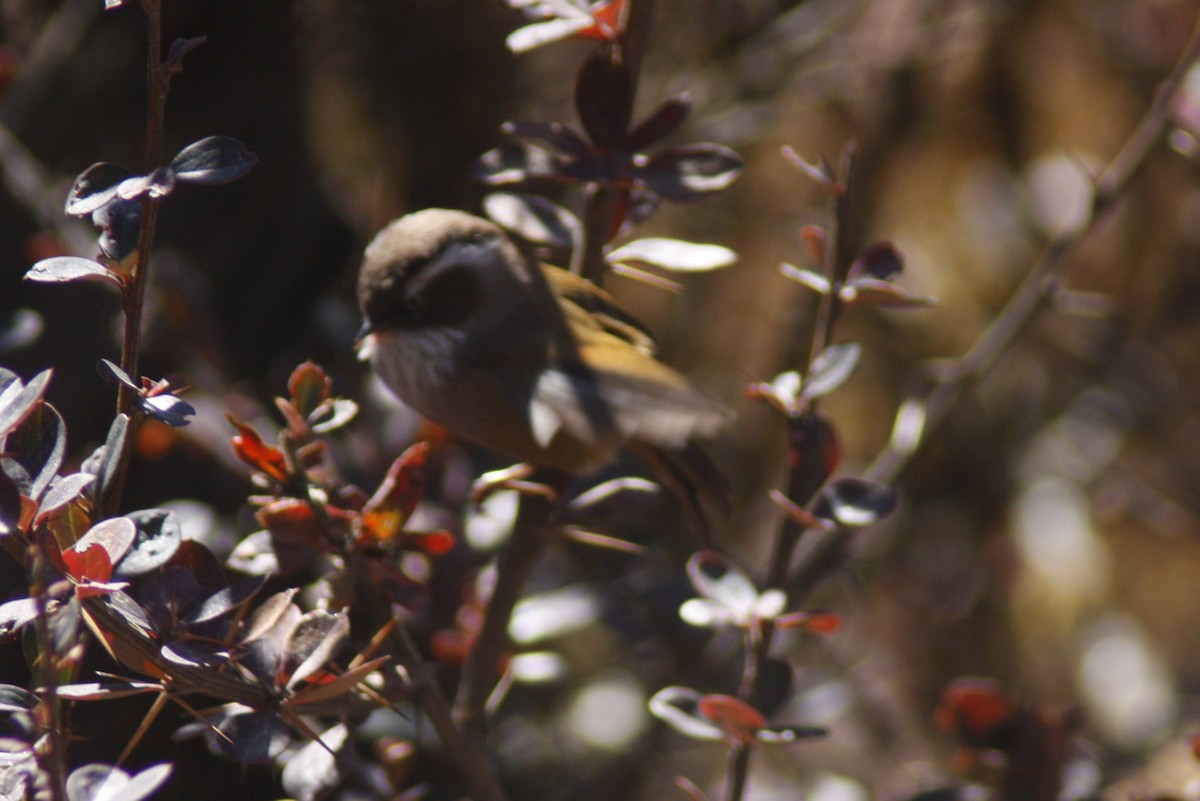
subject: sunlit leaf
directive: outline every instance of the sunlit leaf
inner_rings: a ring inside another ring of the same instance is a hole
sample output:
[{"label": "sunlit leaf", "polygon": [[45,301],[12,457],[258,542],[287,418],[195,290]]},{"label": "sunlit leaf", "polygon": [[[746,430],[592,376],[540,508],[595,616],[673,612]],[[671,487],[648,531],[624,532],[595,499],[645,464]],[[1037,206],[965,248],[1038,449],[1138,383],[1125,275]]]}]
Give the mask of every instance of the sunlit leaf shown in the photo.
[{"label": "sunlit leaf", "polygon": [[53,371],[48,369],[37,374],[27,383],[23,383],[15,377],[0,389],[0,437],[6,435],[22,423],[34,410],[45,394]]},{"label": "sunlit leaf", "polygon": [[107,163],[96,163],[78,176],[68,194],[65,210],[68,215],[83,216],[90,214],[116,197],[118,186],[133,174],[118,165]]},{"label": "sunlit leaf", "polygon": [[829,346],[814,359],[801,390],[803,397],[811,399],[827,395],[841,386],[852,374],[858,363],[861,355],[861,346],[856,343],[842,343]]},{"label": "sunlit leaf", "polygon": [[72,578],[103,583],[109,581],[112,574],[112,566],[121,560],[137,537],[137,526],[127,517],[118,517],[102,521],[94,526],[70,549],[63,552],[62,556]]},{"label": "sunlit leaf", "polygon": [[349,619],[345,612],[333,613],[322,610],[313,610],[302,617],[290,634],[285,644],[284,663],[280,666],[289,688],[310,677],[325,666],[345,642],[350,630]]},{"label": "sunlit leaf", "polygon": [[196,414],[196,409],[189,403],[170,393],[162,393],[154,395],[139,397],[138,405],[148,416],[166,425],[173,427],[182,427],[191,423],[190,418]]},{"label": "sunlit leaf", "polygon": [[643,238],[624,244],[608,254],[607,259],[614,262],[639,261],[673,271],[684,272],[708,271],[733,264],[738,256],[731,250],[720,245],[696,243],[667,238]]},{"label": "sunlit leaf", "polygon": [[846,477],[835,480],[822,491],[814,511],[818,517],[835,521],[841,525],[853,527],[865,526],[887,515],[895,508],[898,499],[895,490],[890,487],[861,479]]},{"label": "sunlit leaf", "polygon": [[826,277],[814,271],[797,267],[788,263],[781,263],[780,272],[787,277],[798,282],[819,294],[828,294],[831,290],[831,284]]},{"label": "sunlit leaf", "polygon": [[39,261],[29,268],[25,275],[26,280],[48,283],[63,283],[79,281],[92,281],[106,283],[119,287],[124,286],[124,279],[103,265],[90,259],[66,256],[59,256]]},{"label": "sunlit leaf", "polygon": [[127,579],[149,572],[167,563],[182,543],[182,529],[176,516],[171,511],[162,509],[146,509],[130,512],[127,516],[136,526],[136,537],[127,553],[115,564],[113,574],[116,578]]},{"label": "sunlit leaf", "polygon": [[556,19],[531,24],[513,31],[506,39],[506,45],[513,53],[522,53],[546,44],[568,38],[592,25],[592,20],[586,18]]},{"label": "sunlit leaf", "polygon": [[484,211],[492,220],[531,243],[552,246],[571,253],[582,239],[582,224],[574,214],[550,200],[536,195],[501,192],[488,194],[483,203]]},{"label": "sunlit leaf", "polygon": [[698,740],[723,740],[723,732],[718,726],[698,713],[698,705],[702,695],[689,687],[669,686],[655,693],[649,701],[648,705],[652,714],[681,733]]},{"label": "sunlit leaf", "polygon": [[350,730],[344,723],[339,723],[321,733],[319,740],[308,743],[297,751],[284,765],[281,780],[284,791],[292,798],[301,800],[326,798],[343,780],[339,755],[348,745]]},{"label": "sunlit leaf", "polygon": [[689,201],[726,188],[739,176],[743,165],[741,157],[729,148],[714,144],[699,144],[666,149],[648,159],[640,159],[635,162],[634,175],[645,183],[650,190],[664,199],[675,201]]},{"label": "sunlit leaf", "polygon": [[238,140],[228,136],[210,136],[188,145],[175,156],[170,165],[180,181],[204,185],[222,184],[237,179],[249,172],[257,162],[257,157]]}]

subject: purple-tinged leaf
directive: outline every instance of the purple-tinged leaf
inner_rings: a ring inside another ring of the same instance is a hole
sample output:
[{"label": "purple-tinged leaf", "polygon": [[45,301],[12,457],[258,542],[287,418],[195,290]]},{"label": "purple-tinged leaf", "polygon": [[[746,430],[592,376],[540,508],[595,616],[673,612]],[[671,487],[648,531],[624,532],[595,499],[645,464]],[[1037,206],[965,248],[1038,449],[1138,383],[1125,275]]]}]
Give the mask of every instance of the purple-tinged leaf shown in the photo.
[{"label": "purple-tinged leaf", "polygon": [[575,130],[561,123],[553,122],[534,122],[510,121],[501,125],[501,133],[519,142],[549,151],[564,158],[572,160],[591,158],[593,154],[591,147]]},{"label": "purple-tinged leaf", "polygon": [[52,375],[52,370],[47,369],[36,375],[27,384],[22,382],[15,375],[0,388],[0,439],[17,428],[34,410],[44,395]]},{"label": "purple-tinged leaf", "polygon": [[801,391],[802,397],[809,399],[821,397],[829,394],[841,386],[852,374],[857,365],[861,355],[861,347],[856,343],[840,343],[828,347],[813,360],[809,375],[805,378]]},{"label": "purple-tinged leaf", "polygon": [[126,4],[130,0],[104,0],[104,6],[105,10],[109,10],[113,9],[118,8]]},{"label": "purple-tinged leaf", "polygon": [[92,213],[92,224],[101,231],[98,243],[105,256],[115,262],[122,262],[137,250],[140,242],[142,211],[141,202],[119,198],[106,204]]},{"label": "purple-tinged leaf", "polygon": [[24,276],[26,280],[45,283],[64,283],[80,281],[89,281],[107,283],[119,288],[124,286],[124,280],[110,269],[95,261],[78,257],[62,256],[42,260],[31,266]]},{"label": "purple-tinged leaf", "polygon": [[183,71],[182,61],[192,51],[207,42],[207,36],[200,36],[186,39],[175,39],[171,44],[163,64],[163,71],[169,78]]},{"label": "purple-tinged leaf", "polygon": [[11,312],[6,323],[0,326],[0,354],[16,351],[28,346],[37,340],[43,332],[45,325],[41,314],[31,309],[19,308]]},{"label": "purple-tinged leaf", "polygon": [[871,524],[893,511],[898,499],[895,490],[888,486],[856,478],[847,477],[835,480],[822,491],[814,509],[815,516],[849,527],[859,527]]},{"label": "purple-tinged leaf", "polygon": [[38,509],[38,519],[44,518],[80,497],[87,488],[95,479],[94,475],[81,472],[57,478],[52,482]]},{"label": "purple-tinged leaf", "polygon": [[282,573],[283,569],[272,545],[272,536],[270,531],[260,530],[245,537],[234,547],[225,564],[231,569],[251,576],[268,576]]},{"label": "purple-tinged leaf", "polygon": [[[102,521],[94,526],[68,551],[64,551],[64,560],[71,551],[81,555],[93,547],[99,547],[107,554],[110,564],[116,564],[126,555],[139,533],[135,522],[127,517],[117,517]],[[78,577],[108,581],[108,576],[98,577],[86,574]]]},{"label": "purple-tinged leaf", "polygon": [[708,271],[733,264],[737,257],[733,250],[717,245],[696,243],[668,238],[642,238],[622,245],[608,254],[607,259],[611,262],[638,261],[676,272],[695,272]]},{"label": "purple-tinged leaf", "polygon": [[304,615],[290,634],[285,644],[284,661],[281,667],[287,677],[287,686],[292,687],[313,675],[329,662],[348,637],[350,629],[349,618],[345,612],[331,613],[324,610],[314,610]]},{"label": "purple-tinged leaf", "polygon": [[210,185],[226,183],[241,177],[250,171],[257,162],[257,157],[238,140],[228,136],[210,136],[189,145],[179,152],[170,164],[179,181],[203,185]]},{"label": "purple-tinged leaf", "polygon": [[34,709],[39,702],[36,696],[27,689],[14,685],[0,684],[0,712],[7,713],[27,713]]},{"label": "purple-tinged leaf", "polygon": [[269,762],[283,752],[290,742],[289,730],[274,712],[249,712],[228,717],[217,726],[221,736],[211,735],[209,739],[229,758],[244,764],[259,764]]},{"label": "purple-tinged leaf", "polygon": [[145,195],[151,198],[159,198],[164,197],[174,191],[177,177],[175,170],[169,166],[157,168],[148,175],[131,177],[120,183],[117,189],[117,197],[123,200],[135,200]]},{"label": "purple-tinged leaf", "polygon": [[669,99],[661,105],[648,117],[636,126],[628,136],[627,147],[630,152],[639,152],[667,137],[674,132],[689,114],[692,106],[690,95],[686,92]]},{"label": "purple-tinged leaf", "polygon": [[[33,598],[22,598],[0,604],[0,640],[4,640],[13,636],[25,625],[36,618],[37,612],[37,604]],[[2,702],[0,698],[0,712],[4,712]]]},{"label": "purple-tinged leaf", "polygon": [[639,157],[635,160],[634,176],[644,182],[650,190],[664,199],[675,201],[690,201],[727,188],[740,174],[743,164],[741,157],[729,148],[714,144],[699,144],[667,149],[649,158]]},{"label": "purple-tinged leaf", "polygon": [[124,385],[136,392],[140,392],[142,387],[131,379],[129,375],[119,366],[115,363],[107,359],[103,358],[97,363],[97,371],[105,378]]},{"label": "purple-tinged leaf", "polygon": [[71,773],[67,781],[67,801],[140,801],[155,792],[170,775],[172,768],[170,764],[160,764],[147,769],[131,777],[123,770],[107,764],[91,764],[80,767]]},{"label": "purple-tinged leaf", "polygon": [[935,299],[925,296],[912,295],[900,286],[889,281],[866,277],[860,277],[844,285],[839,292],[840,299],[848,305],[863,305],[893,308],[921,308],[931,306]]},{"label": "purple-tinged leaf", "polygon": [[214,620],[239,608],[259,591],[266,583],[266,577],[258,576],[240,581],[211,595],[199,604],[186,618],[186,622],[193,625]]},{"label": "purple-tinged leaf", "polygon": [[780,272],[787,277],[798,282],[819,294],[828,294],[831,290],[830,282],[826,277],[814,271],[797,267],[788,263],[781,263]]},{"label": "purple-tinged leaf", "polygon": [[791,146],[784,146],[781,150],[782,154],[786,160],[814,181],[825,186],[831,186],[835,183],[836,179],[833,169],[826,159],[822,158],[820,165],[812,164],[799,155]]},{"label": "purple-tinged leaf", "polygon": [[250,642],[267,635],[281,625],[285,625],[289,632],[301,615],[299,608],[291,603],[299,588],[292,588],[272,595],[259,604],[247,619],[243,641]]},{"label": "purple-tinged leaf", "polygon": [[5,536],[18,529],[21,519],[22,507],[20,491],[15,481],[0,469],[0,536]]},{"label": "purple-tinged leaf", "polygon": [[847,275],[848,282],[852,282],[861,277],[872,278],[881,281],[888,281],[900,273],[903,268],[903,257],[891,242],[885,241],[880,241],[871,244],[864,248],[849,268]]},{"label": "purple-tinged leaf", "polygon": [[319,434],[325,434],[342,427],[354,419],[359,411],[358,403],[346,398],[334,398],[326,401],[312,413],[309,421],[313,431]]},{"label": "purple-tinged leaf", "polygon": [[58,697],[70,700],[84,701],[95,700],[114,700],[141,694],[162,692],[162,688],[158,683],[128,681],[130,682],[93,682],[64,685],[57,688],[56,693]]},{"label": "purple-tinged leaf", "polygon": [[110,425],[105,444],[96,449],[81,465],[81,472],[90,473],[97,477],[91,488],[91,497],[98,502],[105,498],[114,476],[120,460],[119,456],[123,448],[128,429],[129,417],[123,414],[118,414]]},{"label": "purple-tinged leaf", "polygon": [[113,577],[120,579],[128,579],[151,571],[167,563],[178,549],[182,539],[182,530],[174,513],[163,509],[145,509],[129,513],[127,517],[136,527],[136,538],[121,559],[114,561]]},{"label": "purple-tinged leaf", "polygon": [[318,740],[310,742],[296,752],[284,766],[281,777],[282,787],[289,797],[300,800],[325,798],[342,783],[346,759],[345,749],[349,740],[349,729],[344,723],[338,723],[321,734]]},{"label": "purple-tinged leaf", "polygon": [[624,148],[628,134],[632,109],[631,78],[627,67],[622,63],[614,63],[605,52],[596,52],[583,64],[578,76],[575,92],[576,109],[585,131],[597,150],[609,152]]},{"label": "purple-tinged leaf", "polygon": [[125,624],[139,632],[143,636],[147,638],[157,638],[155,629],[145,609],[124,591],[117,591],[106,595],[104,601],[111,611],[123,620]]},{"label": "purple-tinged leaf", "polygon": [[10,431],[4,444],[5,457],[0,457],[0,469],[16,482],[22,494],[37,501],[56,476],[64,457],[66,445],[66,427],[59,413],[49,403],[39,402],[15,430]]},{"label": "purple-tinged leaf", "polygon": [[489,186],[524,182],[534,178],[555,176],[559,174],[562,160],[546,149],[516,142],[510,142],[488,151],[478,158],[469,171],[472,179]]},{"label": "purple-tinged leaf", "polygon": [[156,395],[139,397],[138,406],[150,417],[171,427],[182,427],[190,424],[190,418],[196,414],[195,408],[187,402],[170,393],[165,393]]},{"label": "purple-tinged leaf", "polygon": [[694,588],[699,595],[725,609],[736,619],[746,619],[754,608],[759,596],[758,590],[748,575],[721,553],[710,550],[693,553],[687,564],[687,573]]},{"label": "purple-tinged leaf", "polygon": [[68,215],[77,216],[89,215],[116,197],[119,185],[133,174],[118,165],[107,163],[96,163],[78,176],[68,194],[65,211]]},{"label": "purple-tinged leaf", "polygon": [[493,221],[531,243],[550,246],[570,252],[574,251],[582,239],[582,223],[573,213],[547,198],[535,195],[519,193],[497,192],[488,195],[483,202],[484,211]]},{"label": "purple-tinged leaf", "polygon": [[227,647],[215,642],[196,640],[177,640],[163,645],[160,652],[164,659],[178,665],[196,668],[205,667],[212,668],[227,665],[230,660],[230,653]]}]

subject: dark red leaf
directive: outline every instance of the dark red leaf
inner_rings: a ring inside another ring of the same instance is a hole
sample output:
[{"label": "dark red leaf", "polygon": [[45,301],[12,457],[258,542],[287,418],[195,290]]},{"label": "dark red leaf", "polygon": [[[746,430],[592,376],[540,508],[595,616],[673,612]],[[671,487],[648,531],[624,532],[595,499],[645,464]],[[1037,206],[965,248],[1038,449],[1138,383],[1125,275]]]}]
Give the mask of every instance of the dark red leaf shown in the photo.
[{"label": "dark red leaf", "polygon": [[624,148],[629,129],[632,107],[631,80],[627,67],[622,64],[614,64],[605,52],[596,52],[581,67],[576,86],[575,99],[577,112],[588,136],[598,152],[610,152]]},{"label": "dark red leaf", "polygon": [[903,257],[890,241],[880,241],[871,244],[864,248],[852,264],[847,274],[848,281],[852,282],[860,276],[872,278],[883,281],[888,281],[903,270]]},{"label": "dark red leaf", "polygon": [[1004,694],[997,682],[984,678],[967,677],[955,680],[945,691],[935,715],[935,722],[941,728],[956,733],[966,744],[978,747],[1002,747],[1018,717],[1020,707]]},{"label": "dark red leaf", "polygon": [[362,510],[359,542],[385,543],[393,540],[401,531],[422,497],[425,487],[424,466],[430,450],[428,442],[419,442],[412,446],[393,462],[383,482]]},{"label": "dark red leaf", "polygon": [[807,504],[838,466],[841,459],[841,447],[833,427],[823,414],[807,412],[789,419],[788,462],[790,470],[788,497],[794,502],[801,505]]},{"label": "dark red leaf", "polygon": [[557,122],[539,122],[511,121],[503,124],[500,130],[503,134],[524,143],[546,149],[558,155],[571,160],[589,158],[592,154],[591,147],[574,129]]},{"label": "dark red leaf", "polygon": [[322,403],[332,396],[332,380],[324,370],[312,361],[308,361],[295,368],[288,381],[288,389],[292,404],[302,417],[307,417]]},{"label": "dark red leaf", "polygon": [[689,114],[692,104],[690,97],[686,92],[666,101],[648,117],[636,126],[628,137],[627,146],[630,152],[639,152],[656,143],[673,133]]}]

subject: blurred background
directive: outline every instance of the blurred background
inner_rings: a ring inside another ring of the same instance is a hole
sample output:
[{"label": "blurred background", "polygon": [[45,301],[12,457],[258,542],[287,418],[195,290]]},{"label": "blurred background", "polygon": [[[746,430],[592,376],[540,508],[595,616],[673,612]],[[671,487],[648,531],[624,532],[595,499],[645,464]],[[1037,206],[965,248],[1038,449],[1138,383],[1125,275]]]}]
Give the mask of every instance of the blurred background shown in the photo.
[{"label": "blurred background", "polygon": [[[1200,797],[1200,770],[1186,746],[1200,711],[1200,176],[1185,135],[1158,149],[1117,208],[1068,258],[1063,292],[956,408],[900,479],[901,509],[857,538],[851,567],[823,585],[812,603],[834,609],[846,623],[836,637],[785,642],[792,675],[772,718],[828,726],[828,739],[757,753],[750,798],[802,791],[815,799],[904,798],[954,781],[955,738],[933,725],[944,687],[957,676],[991,676],[1023,703],[1079,713],[1071,750],[1079,797]],[[637,103],[644,113],[686,89],[695,111],[670,144],[713,141],[740,151],[747,167],[732,189],[695,205],[663,207],[638,233],[720,243],[739,252],[736,266],[690,279],[682,298],[615,278],[610,289],[661,338],[664,358],[739,410],[737,426],[711,448],[737,482],[738,508],[721,544],[760,576],[780,514],[765,493],[783,477],[784,429],[776,414],[741,399],[742,386],[803,365],[812,332],[812,296],[779,273],[780,261],[807,266],[802,226],[829,222],[825,194],[779,155],[786,144],[811,161],[836,158],[849,137],[859,142],[859,184],[849,236],[859,246],[887,238],[907,256],[902,285],[939,301],[926,311],[851,310],[836,337],[864,345],[859,372],[827,402],[853,475],[887,443],[897,405],[929,384],[932,362],[959,357],[995,316],[1048,240],[1087,219],[1093,176],[1129,135],[1188,40],[1200,3],[1177,0],[659,0]],[[195,521],[231,541],[249,532],[246,471],[230,458],[224,409],[255,419],[297,363],[312,357],[334,375],[336,391],[363,402],[362,418],[338,443],[347,478],[371,488],[417,426],[385,399],[353,359],[355,274],[363,245],[387,219],[429,205],[477,210],[484,193],[467,172],[509,118],[574,123],[572,75],[591,45],[564,41],[515,58],[503,43],[523,17],[496,0],[174,0],[165,4],[165,40],[206,35],[173,82],[167,108],[166,153],[213,133],[240,138],[260,159],[248,177],[224,187],[179,189],[162,207],[142,370],[191,387],[198,418],[182,435],[144,428],[126,502],[131,509],[188,499]],[[0,0],[0,362],[24,376],[54,366],[50,399],[66,417],[76,460],[104,439],[116,393],[93,369],[98,358],[117,358],[119,299],[102,285],[35,285],[20,278],[35,260],[60,253],[94,256],[94,231],[60,212],[73,177],[97,160],[140,168],[144,121],[143,20],[137,4],[105,13],[99,0]],[[706,788],[721,778],[720,746],[690,742],[645,717],[644,699],[666,683],[731,693],[737,674],[736,638],[687,630],[673,611],[691,591],[667,555],[640,562],[571,551],[549,557],[531,586],[552,604],[583,603],[583,621],[546,633],[540,645],[567,657],[569,673],[549,686],[514,690],[501,730],[501,757],[520,798],[662,798],[679,772]],[[80,752],[104,754],[105,711],[82,711]],[[196,755],[197,775],[236,784],[240,768]],[[250,770],[244,798],[274,797],[269,773]],[[466,481],[451,452],[443,474],[447,499]]]}]

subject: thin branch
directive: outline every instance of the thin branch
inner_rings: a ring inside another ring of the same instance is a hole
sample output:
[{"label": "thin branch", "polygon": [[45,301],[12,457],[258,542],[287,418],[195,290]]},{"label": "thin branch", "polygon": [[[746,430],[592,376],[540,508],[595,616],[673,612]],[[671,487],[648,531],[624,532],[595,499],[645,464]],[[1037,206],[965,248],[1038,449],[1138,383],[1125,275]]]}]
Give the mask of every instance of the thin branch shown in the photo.
[{"label": "thin branch", "polygon": [[[890,442],[865,472],[863,478],[880,483],[892,483],[951,410],[965,389],[984,375],[1039,310],[1052,298],[1069,255],[1105,218],[1143,168],[1170,126],[1170,103],[1193,64],[1200,58],[1200,25],[1199,21],[1186,48],[1128,140],[1095,180],[1092,213],[1083,225],[1050,241],[1002,311],[952,369],[948,378],[932,386],[919,403],[924,419],[920,441],[901,448]],[[788,585],[796,598],[803,597],[844,562],[853,530],[840,529],[811,533],[807,551]]]},{"label": "thin branch", "polygon": [[[454,716],[468,735],[481,743],[486,733],[486,705],[499,677],[498,667],[502,656],[509,645],[508,628],[511,617],[533,563],[544,548],[546,540],[544,534],[554,503],[543,494],[523,494],[511,537],[500,552],[497,563],[495,586],[486,608],[483,623],[464,666],[454,706]],[[565,483],[565,474],[547,470],[535,473],[534,480],[560,487]]]}]

